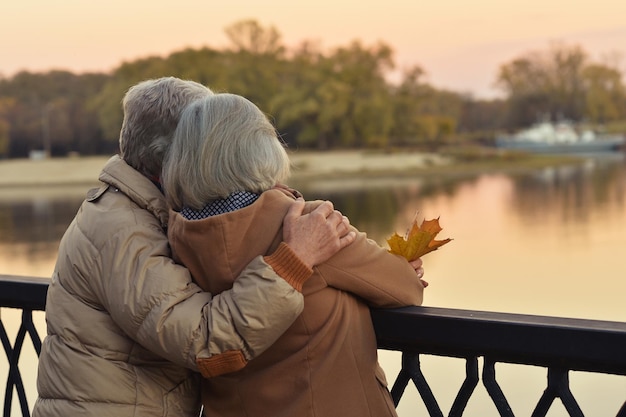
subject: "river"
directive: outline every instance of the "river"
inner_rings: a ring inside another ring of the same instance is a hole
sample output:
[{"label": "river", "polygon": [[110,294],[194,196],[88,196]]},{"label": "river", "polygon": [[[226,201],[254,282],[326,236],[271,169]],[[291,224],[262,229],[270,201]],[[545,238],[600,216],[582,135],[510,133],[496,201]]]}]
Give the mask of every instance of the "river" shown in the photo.
[{"label": "river", "polygon": [[[489,174],[460,177],[435,176],[431,178],[320,180],[295,185],[309,198],[330,199],[355,225],[381,244],[394,232],[403,233],[416,215],[428,219],[438,217],[443,229],[438,238],[453,238],[452,242],[424,257],[425,278],[430,284],[426,291],[424,305],[443,307],[618,321],[626,321],[626,256],[626,164],[621,154],[616,157],[590,158],[579,164],[508,174]],[[53,268],[58,242],[77,209],[86,190],[82,186],[45,189],[0,190],[0,274],[49,276]],[[571,388],[583,411],[590,416],[615,415],[625,398],[626,377],[570,373]],[[498,379],[516,416],[529,415],[546,385],[545,369],[502,364],[497,366]],[[459,359],[424,357],[424,371],[444,413],[448,411],[464,377],[464,362]],[[479,384],[464,415],[482,417],[499,415],[484,388]],[[401,417],[427,414],[414,389],[409,388],[397,409]],[[380,358],[389,380],[393,381],[400,367],[399,353],[380,351]],[[549,412],[549,416],[568,415],[558,400]],[[24,376],[26,386],[34,387],[34,373]],[[38,328],[44,329],[42,313],[36,317]],[[0,375],[6,375],[6,365],[0,362]],[[2,312],[5,323],[12,312]]]}]

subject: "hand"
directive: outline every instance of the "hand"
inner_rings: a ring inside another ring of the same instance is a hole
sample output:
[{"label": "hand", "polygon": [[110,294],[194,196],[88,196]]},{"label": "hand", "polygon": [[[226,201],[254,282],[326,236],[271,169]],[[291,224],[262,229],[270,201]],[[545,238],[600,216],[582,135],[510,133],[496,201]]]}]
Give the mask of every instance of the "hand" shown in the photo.
[{"label": "hand", "polygon": [[424,269],[422,266],[423,262],[422,262],[421,258],[419,258],[415,260],[410,262],[411,265],[415,271],[418,278],[421,282],[424,288],[428,287],[429,283],[426,281],[422,279],[422,278],[424,274]]},{"label": "hand", "polygon": [[331,202],[326,201],[308,214],[302,215],[305,204],[303,198],[298,198],[290,208],[283,222],[283,240],[305,264],[311,268],[325,261],[346,246],[352,243],[356,237],[356,233],[350,229],[349,219],[336,210]]}]

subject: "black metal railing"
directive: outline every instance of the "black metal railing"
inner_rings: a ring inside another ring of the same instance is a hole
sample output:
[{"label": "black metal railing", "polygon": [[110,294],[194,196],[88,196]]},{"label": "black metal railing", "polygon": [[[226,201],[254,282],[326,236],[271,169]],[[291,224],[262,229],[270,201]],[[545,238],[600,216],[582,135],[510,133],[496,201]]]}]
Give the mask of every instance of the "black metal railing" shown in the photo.
[{"label": "black metal railing", "polygon": [[[399,403],[410,381],[415,385],[430,416],[444,415],[421,369],[420,355],[433,355],[465,359],[465,377],[447,416],[461,416],[482,377],[483,384],[500,415],[507,417],[515,415],[496,379],[495,364],[502,363],[539,366],[545,368],[547,373],[547,386],[537,402],[531,417],[545,416],[556,398],[560,399],[570,416],[585,416],[569,387],[569,371],[579,371],[626,376],[626,323],[603,321],[423,307],[410,307],[401,309],[373,310],[372,315],[380,349],[402,352],[402,365],[391,391],[395,404]],[[32,320],[32,311],[44,310],[48,279],[0,275],[0,335],[9,365],[5,395],[4,416],[9,417],[14,395],[18,397],[23,417],[30,415],[19,366],[19,359],[25,338],[29,336],[38,355],[41,348],[41,341]],[[22,309],[22,320],[15,341],[11,343],[2,322],[1,308]],[[626,401],[616,413],[616,417],[626,417]],[[480,375],[479,358],[482,358],[482,374]]]},{"label": "black metal railing", "polygon": [[[29,337],[38,356],[41,350],[41,339],[33,322],[33,311],[43,311],[45,307],[46,297],[49,281],[48,279],[7,275],[0,275],[0,338],[9,364],[7,379],[3,412],[4,417],[10,417],[14,394],[17,396],[23,416],[30,416],[30,411],[19,365],[19,361],[26,336]],[[2,308],[12,308],[22,310],[21,321],[15,339],[12,344],[2,320]]]},{"label": "black metal railing", "polygon": [[[448,415],[461,416],[480,379],[478,358],[483,357],[482,381],[500,416],[510,417],[515,416],[496,379],[495,363],[504,363],[539,366],[547,369],[547,387],[538,401],[531,417],[545,416],[556,398],[560,399],[570,416],[585,416],[569,388],[569,371],[582,371],[626,376],[626,323],[616,322],[488,312],[424,307],[411,308],[372,311],[372,315],[377,334],[379,348],[403,352],[401,370],[392,388],[392,396],[397,406],[408,384],[411,380],[419,392],[430,416],[444,416],[433,394],[420,367],[420,355],[424,354],[462,358],[466,360],[466,377],[459,390]],[[626,417],[626,400],[620,410],[616,410],[617,417]]]}]

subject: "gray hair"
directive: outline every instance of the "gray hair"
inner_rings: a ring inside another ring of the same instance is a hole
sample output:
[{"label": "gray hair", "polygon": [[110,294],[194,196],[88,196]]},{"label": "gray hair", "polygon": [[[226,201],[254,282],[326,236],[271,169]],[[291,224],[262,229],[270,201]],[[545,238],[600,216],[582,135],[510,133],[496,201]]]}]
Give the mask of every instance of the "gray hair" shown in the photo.
[{"label": "gray hair", "polygon": [[288,177],[290,172],[290,162],[283,143],[279,138],[275,129],[266,116],[258,107],[242,96],[231,94],[216,94],[193,103],[183,112],[170,149],[164,163],[162,182],[168,202],[176,211],[185,206],[198,210],[212,200],[226,197],[236,191],[246,191],[260,193],[267,190]]},{"label": "gray hair", "polygon": [[147,80],[139,83],[129,89],[123,99],[123,105],[124,117],[119,137],[120,156],[131,166],[146,176],[160,176],[164,157],[167,152],[172,140],[173,134],[183,110],[193,101],[214,94],[211,90],[196,82],[170,77]]}]

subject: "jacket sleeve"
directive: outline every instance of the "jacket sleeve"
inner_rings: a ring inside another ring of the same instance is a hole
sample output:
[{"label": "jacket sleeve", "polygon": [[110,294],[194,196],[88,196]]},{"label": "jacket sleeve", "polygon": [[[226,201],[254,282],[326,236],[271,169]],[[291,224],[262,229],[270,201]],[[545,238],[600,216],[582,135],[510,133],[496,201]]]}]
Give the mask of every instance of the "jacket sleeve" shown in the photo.
[{"label": "jacket sleeve", "polygon": [[[293,322],[303,309],[303,296],[292,284],[303,279],[302,275],[290,278],[291,284],[276,274],[263,257],[256,257],[237,279],[232,289],[215,296],[202,291],[192,280],[188,270],[172,261],[167,238],[159,228],[143,227],[130,232],[118,231],[101,252],[103,276],[112,278],[100,287],[102,303],[123,331],[141,345],[166,359],[178,364],[201,372],[206,376],[213,376],[239,369],[270,346]],[[310,275],[310,270],[306,271],[296,268],[298,274]],[[286,259],[293,261],[287,252]]]},{"label": "jacket sleeve", "polygon": [[402,257],[390,253],[375,242],[367,238],[366,234],[354,229],[357,234],[355,242],[343,249],[323,264],[315,268],[328,285],[337,289],[349,292],[361,298],[371,307],[398,307],[421,304],[423,299],[423,292],[424,288],[410,264]]}]

